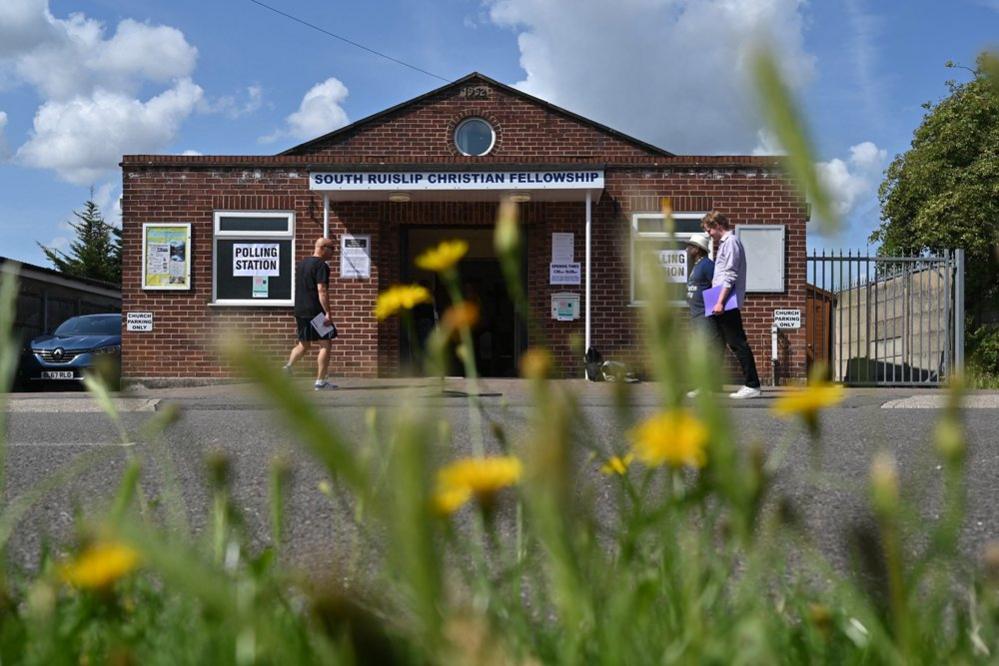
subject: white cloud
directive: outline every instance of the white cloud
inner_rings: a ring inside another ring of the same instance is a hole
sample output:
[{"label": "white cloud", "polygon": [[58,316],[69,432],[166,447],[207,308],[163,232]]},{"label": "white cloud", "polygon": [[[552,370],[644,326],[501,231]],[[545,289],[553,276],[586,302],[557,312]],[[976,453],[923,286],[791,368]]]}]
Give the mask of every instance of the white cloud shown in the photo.
[{"label": "white cloud", "polygon": [[845,159],[836,158],[816,165],[820,179],[825,186],[839,215],[845,218],[858,211],[861,206],[872,206],[876,201],[876,194],[887,159],[887,151],[868,141],[850,147],[850,156]]},{"label": "white cloud", "polygon": [[[42,99],[26,142],[15,151],[14,160],[21,165],[55,170],[61,178],[77,184],[90,184],[116,169],[122,154],[156,152],[173,142],[182,121],[200,107],[204,91],[189,79],[197,61],[197,51],[177,28],[139,22],[129,18],[119,21],[111,35],[103,23],[76,12],[63,19],[51,14],[48,0],[0,0],[0,81],[7,83],[26,83],[34,87]],[[146,100],[137,97],[140,90],[151,84],[159,91]]]},{"label": "white cloud", "polygon": [[69,238],[65,236],[56,236],[48,243],[43,245],[50,250],[57,250],[61,252],[68,252],[71,243]]},{"label": "white cloud", "polygon": [[217,113],[222,114],[231,119],[236,119],[254,112],[262,106],[263,100],[263,88],[257,84],[246,87],[245,96],[245,101],[241,101],[235,96],[224,96],[205,102],[204,107],[205,113]]},{"label": "white cloud", "polygon": [[8,119],[6,113],[0,110],[0,161],[4,161],[9,155],[9,149],[6,141],[5,130]]},{"label": "white cloud", "polygon": [[286,117],[284,128],[259,139],[263,143],[271,142],[283,137],[289,137],[299,140],[313,139],[348,124],[350,120],[341,105],[350,93],[345,85],[333,76],[313,86],[303,97],[298,110]]},{"label": "white cloud", "polygon": [[798,92],[811,79],[815,58],[804,50],[803,0],[626,0],[619,2],[564,0],[488,0],[492,22],[517,30],[521,65],[528,76],[516,86],[529,93],[678,153],[749,152],[755,145],[761,124],[749,78],[749,57],[756,40],[765,38],[776,51],[788,84]]},{"label": "white cloud", "polygon": [[23,51],[41,43],[45,43],[58,39],[58,31],[55,20],[48,9],[48,0],[4,0],[0,5],[0,59]]},{"label": "white cloud", "polygon": [[67,101],[49,101],[41,106],[35,116],[33,129],[28,140],[17,152],[15,159],[28,166],[53,169],[65,180],[78,184],[89,184],[102,177],[110,170],[115,169],[123,154],[154,152],[168,144],[177,133],[180,123],[193,112],[203,95],[202,89],[188,79],[183,79],[169,89],[145,102],[116,93],[99,90],[89,97],[77,97]]},{"label": "white cloud", "polygon": [[846,47],[854,62],[854,69],[860,97],[869,123],[883,125],[884,114],[881,99],[881,91],[883,87],[875,75],[877,63],[877,49],[875,45],[881,36],[881,21],[874,15],[865,10],[864,0],[845,0],[846,15],[853,30]]},{"label": "white cloud", "polygon": [[0,54],[19,79],[33,85],[47,99],[64,100],[100,89],[133,94],[143,82],[165,84],[175,79],[190,76],[196,63],[197,49],[188,44],[182,32],[172,27],[143,24],[130,19],[121,20],[111,38],[105,38],[105,26],[100,22],[75,13],[65,20],[52,17],[45,2],[34,0],[5,0],[17,9],[16,16],[11,16],[9,25],[0,19],[0,44],[6,38],[12,40],[1,47]]},{"label": "white cloud", "polygon": [[121,223],[121,209],[120,205],[121,187],[120,182],[115,180],[106,182],[94,190],[92,195],[92,199],[99,209],[105,221],[113,226],[120,227]]},{"label": "white cloud", "polygon": [[786,154],[778,139],[774,133],[768,129],[761,129],[757,131],[757,142],[752,151],[752,155],[757,156],[769,156]]},{"label": "white cloud", "polygon": [[180,153],[184,156],[199,156],[204,154],[202,152],[193,149],[187,149]]}]

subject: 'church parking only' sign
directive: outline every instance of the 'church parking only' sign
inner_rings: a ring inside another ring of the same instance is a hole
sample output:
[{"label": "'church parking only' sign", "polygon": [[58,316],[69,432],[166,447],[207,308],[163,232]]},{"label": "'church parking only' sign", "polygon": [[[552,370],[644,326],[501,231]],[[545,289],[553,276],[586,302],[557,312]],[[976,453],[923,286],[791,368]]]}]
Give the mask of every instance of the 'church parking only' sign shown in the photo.
[{"label": "'church parking only' sign", "polygon": [[774,309],[774,323],[781,329],[799,329],[801,326],[801,311],[798,309]]}]

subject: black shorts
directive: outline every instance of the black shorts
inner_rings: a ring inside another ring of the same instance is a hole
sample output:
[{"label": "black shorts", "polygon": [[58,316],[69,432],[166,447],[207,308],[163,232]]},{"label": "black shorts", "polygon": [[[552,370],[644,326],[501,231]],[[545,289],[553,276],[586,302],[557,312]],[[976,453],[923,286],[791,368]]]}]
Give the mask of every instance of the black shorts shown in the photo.
[{"label": "black shorts", "polygon": [[296,317],[297,335],[297,340],[305,342],[310,342],[324,340],[331,340],[337,336],[337,331],[335,325],[333,330],[325,336],[320,336],[311,323],[312,318],[308,317]]}]

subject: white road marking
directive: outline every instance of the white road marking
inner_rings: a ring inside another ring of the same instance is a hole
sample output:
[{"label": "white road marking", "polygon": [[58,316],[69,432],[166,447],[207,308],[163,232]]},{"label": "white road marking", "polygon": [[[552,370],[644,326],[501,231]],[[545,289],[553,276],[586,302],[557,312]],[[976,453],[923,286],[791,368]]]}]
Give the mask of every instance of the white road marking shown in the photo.
[{"label": "white road marking", "polygon": [[[913,396],[906,398],[888,401],[882,405],[882,409],[941,409],[946,407],[949,399],[948,395],[936,393],[934,394]],[[973,394],[964,396],[961,402],[961,407],[969,409],[999,409],[999,394],[993,393],[986,394]]]},{"label": "white road marking", "polygon": [[[85,396],[77,398],[32,398],[9,397],[4,407],[4,411],[22,413],[98,413],[104,411],[98,402],[89,397]],[[154,412],[159,399],[133,398],[114,398],[113,403],[118,412]]]},{"label": "white road marking", "polygon": [[7,442],[6,447],[22,447],[26,448],[35,447],[41,447],[45,448],[52,447],[103,447],[130,448],[136,446],[138,442],[128,442],[124,443],[118,442]]}]

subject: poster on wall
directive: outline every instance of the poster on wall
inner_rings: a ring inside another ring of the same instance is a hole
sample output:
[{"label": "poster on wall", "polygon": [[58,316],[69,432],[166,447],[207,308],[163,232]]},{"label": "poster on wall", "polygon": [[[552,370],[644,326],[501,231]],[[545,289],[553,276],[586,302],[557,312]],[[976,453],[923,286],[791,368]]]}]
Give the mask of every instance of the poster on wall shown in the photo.
[{"label": "poster on wall", "polygon": [[188,223],[144,223],[143,227],[142,250],[142,289],[153,290],[189,290],[191,286],[190,276],[191,260],[191,229]]},{"label": "poster on wall", "polygon": [[550,279],[549,284],[554,285],[581,285],[581,264],[578,262],[570,262],[568,263],[550,263]]},{"label": "poster on wall", "polygon": [[370,235],[349,235],[345,234],[341,237],[340,272],[340,278],[370,278],[371,265],[370,256]]},{"label": "poster on wall", "polygon": [[574,233],[557,232],[552,234],[552,250],[551,263],[574,263]]},{"label": "poster on wall", "polygon": [[267,277],[280,275],[280,266],[279,243],[235,243],[233,247],[233,269],[232,276],[237,277]]}]

